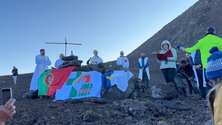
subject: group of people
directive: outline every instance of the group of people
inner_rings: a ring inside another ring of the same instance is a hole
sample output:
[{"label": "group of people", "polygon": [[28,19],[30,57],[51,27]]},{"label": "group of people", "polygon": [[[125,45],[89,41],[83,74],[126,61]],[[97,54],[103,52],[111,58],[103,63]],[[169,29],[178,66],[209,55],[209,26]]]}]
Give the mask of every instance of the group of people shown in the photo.
[{"label": "group of people", "polygon": [[[160,63],[160,68],[163,74],[166,84],[170,82],[174,83],[176,89],[179,94],[175,78],[185,78],[188,84],[189,88],[189,94],[192,95],[193,91],[199,93],[194,88],[192,81],[194,77],[198,84],[200,92],[200,99],[203,100],[209,99],[208,100],[213,119],[214,124],[222,124],[222,115],[221,117],[222,109],[222,86],[222,52],[219,50],[222,50],[222,39],[216,36],[216,31],[215,27],[211,27],[207,28],[206,35],[205,37],[196,42],[194,46],[190,48],[180,47],[182,46],[177,46],[177,49],[181,50],[186,52],[186,58],[181,60],[179,64],[176,63],[177,59],[177,53],[175,49],[171,46],[170,41],[164,40],[161,45],[161,50],[158,54],[164,54],[171,50],[172,56],[170,57],[164,57],[164,60],[160,60],[157,55],[157,62]],[[40,55],[37,55],[35,60],[37,65],[31,82],[30,90],[37,90],[37,80],[40,75],[46,70],[51,63],[49,57],[45,56],[45,49],[40,49]],[[145,53],[141,53],[141,58],[138,59],[139,77],[145,84],[149,89],[149,82],[150,78],[149,69],[150,62],[148,58]],[[116,62],[117,65],[121,65],[125,68],[129,69],[129,62],[128,58],[124,56],[124,52],[122,50],[119,57]],[[98,50],[93,51],[94,56],[87,61],[87,64],[96,65],[104,62],[98,55]],[[62,59],[64,55],[60,53],[60,59],[55,62],[55,68],[57,68],[63,63]],[[15,80],[17,75],[18,70],[14,67],[13,72],[13,77]],[[4,107],[0,107],[0,117],[2,112]],[[11,109],[12,114],[16,112],[11,107]],[[0,118],[0,123],[2,122]]]},{"label": "group of people", "polygon": [[201,98],[199,99],[203,100],[208,99],[209,105],[213,120],[214,125],[218,125],[222,123],[222,94],[222,52],[221,53],[222,47],[222,39],[216,36],[216,28],[212,26],[207,28],[206,35],[205,37],[196,42],[194,46],[190,48],[180,47],[182,46],[177,46],[178,49],[183,51],[187,53],[186,56],[190,58],[182,59],[176,71],[177,64],[176,66],[177,55],[176,50],[171,47],[170,43],[166,40],[162,42],[161,47],[163,51],[159,52],[163,54],[171,50],[172,54],[172,57],[164,57],[164,61],[160,61],[158,56],[157,60],[160,64],[160,69],[162,70],[166,83],[173,82],[177,90],[177,84],[175,81],[175,77],[178,77],[178,73],[182,73],[182,77],[185,77],[189,86],[189,91],[191,95],[193,90],[195,91],[193,86],[191,82],[195,76],[198,82]]}]

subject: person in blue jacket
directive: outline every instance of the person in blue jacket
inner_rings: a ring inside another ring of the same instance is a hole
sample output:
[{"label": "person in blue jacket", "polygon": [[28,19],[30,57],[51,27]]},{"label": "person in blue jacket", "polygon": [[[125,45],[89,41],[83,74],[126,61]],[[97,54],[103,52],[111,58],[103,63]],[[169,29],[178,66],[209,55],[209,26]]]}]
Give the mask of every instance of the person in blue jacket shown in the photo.
[{"label": "person in blue jacket", "polygon": [[149,82],[150,78],[149,69],[150,62],[148,58],[148,57],[145,56],[145,53],[141,53],[141,58],[138,59],[138,63],[139,73],[139,78],[143,81],[141,82],[145,83],[146,87],[149,88]]}]

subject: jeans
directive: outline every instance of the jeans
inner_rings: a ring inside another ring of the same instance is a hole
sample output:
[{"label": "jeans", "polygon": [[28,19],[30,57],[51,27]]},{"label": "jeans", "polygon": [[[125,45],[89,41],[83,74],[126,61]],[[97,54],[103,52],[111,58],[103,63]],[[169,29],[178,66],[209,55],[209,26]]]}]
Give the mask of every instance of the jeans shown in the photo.
[{"label": "jeans", "polygon": [[146,72],[143,72],[142,82],[144,83],[147,88],[149,88],[149,82],[148,77]]},{"label": "jeans", "polygon": [[17,80],[17,76],[13,76],[14,85],[15,83],[16,85]]},{"label": "jeans", "polygon": [[171,82],[175,84],[175,87],[178,93],[178,88],[176,83],[175,80],[175,68],[167,68],[165,69],[161,69],[163,73],[166,83],[167,83]]}]

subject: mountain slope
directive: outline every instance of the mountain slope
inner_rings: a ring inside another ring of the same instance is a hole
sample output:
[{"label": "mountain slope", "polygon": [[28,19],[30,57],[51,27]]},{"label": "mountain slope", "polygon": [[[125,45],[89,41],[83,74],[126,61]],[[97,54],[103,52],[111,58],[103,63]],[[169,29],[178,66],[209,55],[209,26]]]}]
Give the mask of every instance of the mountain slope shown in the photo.
[{"label": "mountain slope", "polygon": [[[222,28],[221,24],[222,18],[222,0],[199,0],[199,1],[175,19],[162,28],[162,29],[146,41],[140,46],[133,51],[127,56],[129,59],[131,63],[131,70],[136,70],[137,66],[135,65],[137,65],[136,61],[140,56],[141,51],[142,52],[146,53],[147,56],[152,58],[156,54],[152,55],[150,55],[160,50],[160,46],[162,41],[165,40],[169,40],[172,45],[172,47],[176,47],[177,45],[181,45],[186,47],[190,47],[193,46],[196,41],[201,38],[204,37],[206,30],[208,26],[215,26],[217,30],[217,36],[222,37]],[[154,62],[151,61],[151,64],[155,64],[157,60],[153,60]],[[181,56],[181,54],[179,51],[178,56],[179,54],[178,61]]]}]

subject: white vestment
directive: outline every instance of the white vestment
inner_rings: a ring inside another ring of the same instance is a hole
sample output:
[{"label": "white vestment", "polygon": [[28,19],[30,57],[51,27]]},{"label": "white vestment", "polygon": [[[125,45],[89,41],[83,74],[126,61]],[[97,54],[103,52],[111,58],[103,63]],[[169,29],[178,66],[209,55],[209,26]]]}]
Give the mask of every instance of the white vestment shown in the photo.
[{"label": "white vestment", "polygon": [[58,69],[59,66],[63,64],[64,61],[61,59],[57,59],[59,60],[56,60],[55,64],[55,68]]},{"label": "white vestment", "polygon": [[129,61],[127,57],[120,57],[118,58],[116,63],[118,64],[116,65],[122,65],[124,67],[122,68],[127,68],[128,70],[129,66]]},{"label": "white vestment", "polygon": [[94,65],[98,65],[99,63],[103,63],[103,61],[100,57],[96,56],[93,56],[90,61],[90,64]]},{"label": "white vestment", "polygon": [[[195,75],[195,78],[197,82],[197,87],[199,87],[199,81],[196,70],[194,67],[192,67]],[[204,70],[203,71],[203,87],[206,87],[206,83],[205,79]],[[191,53],[192,61],[194,62],[196,51],[195,51]]]},{"label": "white vestment", "polygon": [[[139,69],[139,77],[142,81],[143,74],[143,70],[141,69]],[[149,67],[148,67],[144,70],[146,70],[147,76],[150,81],[150,78]],[[148,61],[148,57],[145,57],[144,60],[144,65],[146,65]],[[142,65],[142,58],[139,58],[138,60],[140,64],[141,67]]]},{"label": "white vestment", "polygon": [[51,61],[50,61],[49,57],[40,55],[37,55],[35,59],[36,64],[37,64],[33,75],[32,78],[30,88],[30,90],[37,90],[38,88],[38,79],[43,72],[45,72],[45,70],[48,70],[48,66],[51,65]]}]

